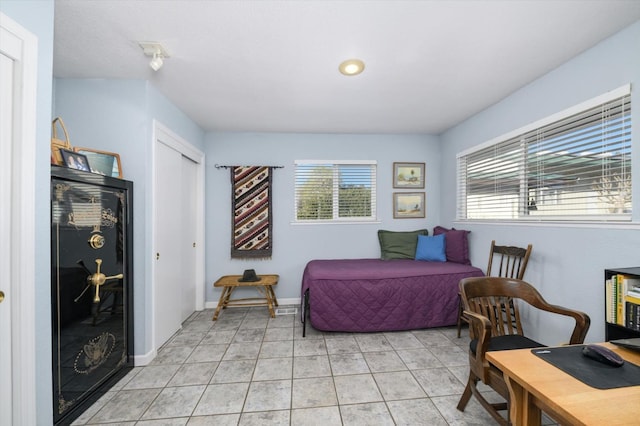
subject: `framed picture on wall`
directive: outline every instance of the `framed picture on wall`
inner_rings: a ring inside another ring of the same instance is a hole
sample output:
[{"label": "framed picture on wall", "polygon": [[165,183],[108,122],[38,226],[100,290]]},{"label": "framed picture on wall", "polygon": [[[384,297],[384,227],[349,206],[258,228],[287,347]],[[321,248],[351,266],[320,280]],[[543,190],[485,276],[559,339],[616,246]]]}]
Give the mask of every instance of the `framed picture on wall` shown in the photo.
[{"label": "framed picture on wall", "polygon": [[395,192],[393,195],[393,217],[397,219],[408,218],[425,218],[425,192]]},{"label": "framed picture on wall", "polygon": [[393,162],[393,188],[400,188],[421,189],[425,188],[425,163],[413,163]]}]

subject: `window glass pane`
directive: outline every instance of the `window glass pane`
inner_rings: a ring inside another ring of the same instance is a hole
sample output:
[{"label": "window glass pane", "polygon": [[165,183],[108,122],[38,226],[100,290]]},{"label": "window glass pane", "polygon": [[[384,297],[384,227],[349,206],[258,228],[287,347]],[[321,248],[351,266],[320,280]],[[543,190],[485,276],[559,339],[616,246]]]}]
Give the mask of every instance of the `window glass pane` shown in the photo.
[{"label": "window glass pane", "polygon": [[296,165],[295,197],[297,221],[338,221],[347,219],[352,220],[375,220],[375,163],[357,164],[340,163],[340,164],[317,162],[318,163],[302,162]]},{"label": "window glass pane", "polygon": [[458,219],[582,220],[586,219],[631,220],[631,107],[629,94],[624,94],[613,99],[571,114],[549,123],[458,157],[458,186],[457,209]]},{"label": "window glass pane", "polygon": [[371,205],[372,175],[370,166],[343,166],[339,168],[339,176],[340,182],[338,198],[339,198],[339,217],[371,217]]},{"label": "window glass pane", "polygon": [[296,176],[296,196],[297,214],[296,216],[298,220],[306,220],[331,219],[333,208],[333,173],[331,165],[305,165],[297,167]]}]

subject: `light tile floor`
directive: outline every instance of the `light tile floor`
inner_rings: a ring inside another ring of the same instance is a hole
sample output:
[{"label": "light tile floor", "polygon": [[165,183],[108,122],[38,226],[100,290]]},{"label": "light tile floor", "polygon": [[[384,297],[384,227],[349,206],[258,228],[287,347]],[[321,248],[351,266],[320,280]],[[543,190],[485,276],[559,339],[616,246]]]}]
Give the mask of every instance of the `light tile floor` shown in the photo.
[{"label": "light tile floor", "polygon": [[496,424],[472,397],[464,413],[456,409],[468,372],[467,337],[457,338],[455,327],[369,334],[320,332],[307,325],[306,337],[302,338],[302,325],[297,314],[270,318],[265,307],[225,309],[216,321],[212,321],[212,309],[194,313],[177,333],[160,349],[156,358],[147,366],[135,368],[73,423],[77,425],[242,425],[489,425]]}]

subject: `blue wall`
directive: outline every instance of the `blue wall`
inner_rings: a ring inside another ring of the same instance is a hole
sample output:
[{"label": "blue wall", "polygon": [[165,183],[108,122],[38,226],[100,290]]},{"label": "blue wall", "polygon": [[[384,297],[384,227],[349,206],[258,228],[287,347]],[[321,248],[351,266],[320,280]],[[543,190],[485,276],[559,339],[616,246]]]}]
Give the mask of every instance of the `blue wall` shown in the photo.
[{"label": "blue wall", "polygon": [[[291,134],[261,133],[209,133],[206,138],[205,154],[207,158],[206,183],[206,232],[207,282],[212,283],[222,275],[242,273],[244,269],[253,268],[259,273],[276,273],[281,277],[275,293],[279,299],[299,298],[301,278],[304,267],[309,260],[321,258],[368,258],[380,256],[377,229],[402,230],[431,229],[440,222],[440,191],[438,179],[440,172],[440,149],[437,137],[421,135]],[[377,160],[377,194],[379,223],[332,225],[294,225],[294,161],[302,159],[331,160]],[[272,260],[230,260],[231,220],[231,190],[229,170],[215,168],[214,164],[227,165],[281,165],[285,168],[274,170],[273,195],[273,233],[274,247]],[[392,192],[402,190],[392,189],[393,162],[426,162],[426,219],[393,219]],[[216,305],[220,292],[208,284],[206,300]]]},{"label": "blue wall", "polygon": [[[441,136],[442,162],[453,166],[443,168],[439,179],[442,196],[441,217],[450,224],[454,223],[456,203],[456,182],[455,169],[456,153],[494,138],[628,83],[632,83],[633,169],[634,200],[640,200],[640,133],[640,59],[640,21],[578,56],[511,95],[502,101],[451,129]],[[582,310],[590,315],[592,322],[587,341],[600,341],[604,340],[604,268],[640,266],[640,226],[636,224],[600,226],[522,225],[504,222],[494,224],[465,222],[455,223],[455,227],[470,229],[471,258],[473,263],[485,267],[490,240],[494,239],[501,243],[519,245],[533,244],[532,257],[524,279],[532,282],[550,302]],[[543,342],[552,344],[566,341],[566,324],[559,327],[545,319],[532,318]],[[634,215],[636,223],[640,218],[640,202],[634,201]]]},{"label": "blue wall", "polygon": [[149,82],[141,80],[55,79],[54,114],[63,118],[73,146],[91,147],[120,154],[124,178],[134,182],[134,316],[135,354],[141,356],[149,354],[152,350],[152,323],[153,319],[151,269],[152,255],[152,225],[153,213],[151,209],[153,173],[151,159],[153,140],[153,119],[157,120],[182,138],[203,151],[204,132],[161,94]]}]

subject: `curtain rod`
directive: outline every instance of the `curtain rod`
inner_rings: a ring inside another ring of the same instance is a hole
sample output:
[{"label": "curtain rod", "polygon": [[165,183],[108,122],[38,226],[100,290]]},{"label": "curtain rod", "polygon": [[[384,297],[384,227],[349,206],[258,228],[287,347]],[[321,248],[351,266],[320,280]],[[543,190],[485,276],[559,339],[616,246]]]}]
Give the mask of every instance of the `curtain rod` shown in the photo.
[{"label": "curtain rod", "polygon": [[[236,167],[241,167],[239,166],[225,165],[221,165],[215,164],[215,168],[220,169],[226,169]],[[284,168],[284,166],[265,166],[263,167],[268,167],[272,169],[275,169]],[[249,166],[243,166],[246,167],[251,167]]]}]

